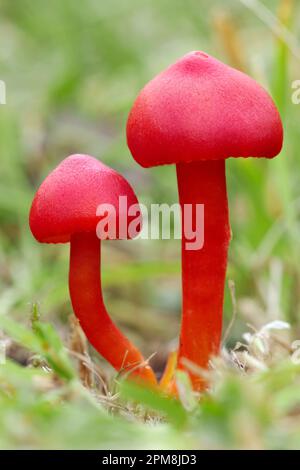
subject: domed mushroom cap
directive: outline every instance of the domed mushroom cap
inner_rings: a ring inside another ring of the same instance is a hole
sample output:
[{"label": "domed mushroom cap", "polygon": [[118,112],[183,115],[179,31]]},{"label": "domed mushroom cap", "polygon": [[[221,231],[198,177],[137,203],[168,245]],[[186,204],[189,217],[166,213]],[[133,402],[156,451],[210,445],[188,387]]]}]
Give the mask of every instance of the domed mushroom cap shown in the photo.
[{"label": "domed mushroom cap", "polygon": [[271,158],[277,155],[282,148],[283,130],[279,114],[271,98],[263,88],[247,75],[230,67],[203,52],[197,51],[186,55],[147,84],[137,98],[129,115],[127,126],[127,140],[129,148],[136,161],[144,167],[193,161],[223,159],[230,157],[264,157]]},{"label": "domed mushroom cap", "polygon": [[135,193],[127,181],[118,173],[91,156],[78,154],[70,156],[61,162],[48,176],[41,185],[34,198],[30,212],[29,223],[33,235],[39,242],[50,243],[64,243],[70,241],[72,234],[83,232],[96,232],[96,228],[100,218],[96,213],[99,204],[109,204],[114,208],[110,210],[108,205],[108,213],[112,215],[116,214],[116,226],[118,230],[119,218],[127,215],[126,207],[122,205],[119,211],[119,196],[127,196],[127,207],[138,203]]}]

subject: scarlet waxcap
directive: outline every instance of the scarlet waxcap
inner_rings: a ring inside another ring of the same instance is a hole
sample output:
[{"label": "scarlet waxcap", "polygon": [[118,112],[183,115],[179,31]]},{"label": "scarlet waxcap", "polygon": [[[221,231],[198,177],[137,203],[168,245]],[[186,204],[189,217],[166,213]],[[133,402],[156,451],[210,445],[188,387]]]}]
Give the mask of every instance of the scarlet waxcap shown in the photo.
[{"label": "scarlet waxcap", "polygon": [[266,91],[253,79],[241,72],[226,65],[214,58],[200,51],[195,51],[186,55],[157,76],[146,85],[137,98],[129,115],[127,126],[127,140],[130,151],[137,162],[144,167],[148,167],[166,164],[187,163],[192,161],[225,159],[229,157],[260,157],[273,158],[281,151],[283,140],[283,129],[280,116],[273,101]]},{"label": "scarlet waxcap", "polygon": [[[116,225],[118,229],[119,217],[124,216],[124,220],[130,221],[130,218],[126,219],[128,207],[138,203],[137,197],[128,182],[118,173],[93,157],[86,155],[76,154],[64,159],[45,179],[36,193],[31,208],[29,219],[30,228],[34,237],[40,242],[49,243],[63,243],[68,242],[73,234],[84,232],[95,232],[100,217],[95,214],[100,204],[107,204],[113,206],[114,210],[110,210],[116,214]],[[127,207],[119,204],[119,196],[127,196]],[[110,214],[109,205],[107,213]],[[130,238],[128,232],[126,237]],[[119,238],[117,234],[115,238]]]}]

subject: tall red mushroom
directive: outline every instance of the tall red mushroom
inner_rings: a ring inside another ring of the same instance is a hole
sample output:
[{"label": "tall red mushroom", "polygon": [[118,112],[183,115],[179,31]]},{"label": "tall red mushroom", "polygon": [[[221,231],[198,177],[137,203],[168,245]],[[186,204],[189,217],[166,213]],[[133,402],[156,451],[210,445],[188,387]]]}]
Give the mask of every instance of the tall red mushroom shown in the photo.
[{"label": "tall red mushroom", "polygon": [[[123,335],[112,321],[106,310],[102,296],[100,272],[100,253],[101,243],[96,234],[96,229],[100,219],[96,214],[99,204],[106,204],[108,212],[113,212],[109,216],[117,215],[116,226],[118,228],[120,216],[127,221],[127,213],[120,213],[119,196],[126,196],[128,207],[138,203],[137,199],[131,186],[120,174],[88,155],[72,155],[64,160],[42,183],[35,196],[31,208],[29,221],[32,233],[37,240],[42,243],[71,243],[70,254],[69,289],[74,312],[87,337],[96,350],[118,371],[122,369],[152,384],[156,384],[156,378],[150,366],[146,364],[139,350]],[[114,235],[108,234],[108,239],[119,238],[118,230]],[[130,238],[127,228],[124,236]]]},{"label": "tall red mushroom", "polygon": [[[201,51],[196,51],[186,55],[147,84],[137,97],[129,116],[127,126],[127,143],[135,160],[144,167],[176,163],[180,205],[184,208],[184,204],[205,204],[204,247],[197,251],[187,249],[184,229],[182,235],[182,271],[183,305],[178,364],[182,367],[183,356],[201,367],[207,367],[210,356],[218,353],[221,339],[224,287],[230,231],[226,188],[225,161],[228,157],[261,157],[272,158],[280,152],[283,139],[283,129],[279,114],[271,98],[263,88],[248,76],[226,65]],[[190,374],[195,388],[200,390],[204,384],[200,377]]]}]

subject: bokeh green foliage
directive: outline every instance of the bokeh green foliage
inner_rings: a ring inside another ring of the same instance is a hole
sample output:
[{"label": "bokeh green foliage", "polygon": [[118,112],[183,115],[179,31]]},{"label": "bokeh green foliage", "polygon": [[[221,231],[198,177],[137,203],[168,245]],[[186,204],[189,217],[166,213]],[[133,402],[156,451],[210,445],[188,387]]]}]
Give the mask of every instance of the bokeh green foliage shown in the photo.
[{"label": "bokeh green foliage", "polygon": [[1,316],[0,325],[11,338],[36,354],[29,366],[24,367],[9,359],[0,368],[0,448],[45,449],[239,449],[300,449],[299,397],[300,365],[286,354],[282,354],[281,360],[271,365],[248,353],[243,357],[250,357],[255,370],[248,374],[224,359],[215,361],[215,371],[211,376],[213,386],[210,392],[202,396],[200,402],[194,398],[184,372],[179,373],[177,378],[180,385],[180,401],[116,376],[114,391],[107,394],[100,394],[96,388],[87,390],[81,384],[62,343],[51,325],[42,322],[38,319],[33,322],[32,329],[25,328],[7,317]]}]

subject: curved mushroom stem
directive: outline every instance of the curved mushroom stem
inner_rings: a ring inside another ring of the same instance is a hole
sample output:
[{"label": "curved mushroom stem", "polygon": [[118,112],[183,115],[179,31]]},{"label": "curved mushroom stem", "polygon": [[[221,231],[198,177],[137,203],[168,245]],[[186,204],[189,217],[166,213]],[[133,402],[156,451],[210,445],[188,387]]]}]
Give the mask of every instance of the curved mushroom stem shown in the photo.
[{"label": "curved mushroom stem", "polygon": [[156,384],[156,379],[154,373],[149,365],[145,364],[145,361],[140,352],[118,329],[111,319],[106,310],[103,299],[101,288],[100,261],[100,241],[94,233],[80,233],[72,236],[71,241],[69,283],[69,287],[72,304],[74,312],[78,319],[82,328],[93,347],[118,371],[123,370],[130,373],[131,376],[152,384]]},{"label": "curved mushroom stem", "polygon": [[[184,214],[184,204],[193,204],[192,222],[194,231],[196,226],[196,204],[204,204],[204,244],[202,249],[194,250],[187,249],[187,245],[190,241],[186,235],[183,222],[182,226],[182,276],[183,304],[178,366],[186,369],[181,358],[185,358],[202,368],[207,368],[210,356],[219,353],[222,329],[222,317],[228,246],[230,241],[230,229],[226,186],[225,161],[202,161],[194,163],[177,165],[177,175],[180,205]],[[197,375],[189,371],[193,386],[197,391],[205,388],[205,380]]]}]

